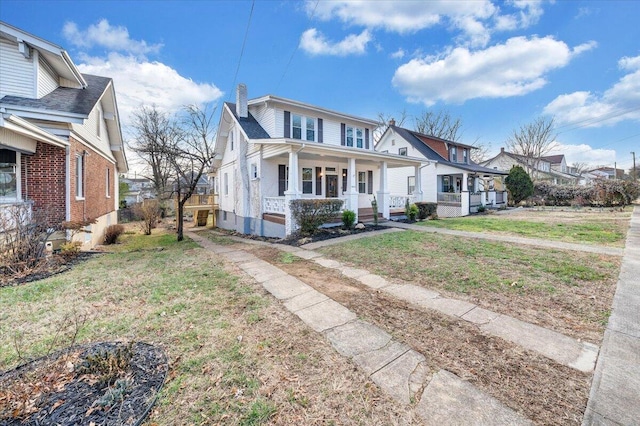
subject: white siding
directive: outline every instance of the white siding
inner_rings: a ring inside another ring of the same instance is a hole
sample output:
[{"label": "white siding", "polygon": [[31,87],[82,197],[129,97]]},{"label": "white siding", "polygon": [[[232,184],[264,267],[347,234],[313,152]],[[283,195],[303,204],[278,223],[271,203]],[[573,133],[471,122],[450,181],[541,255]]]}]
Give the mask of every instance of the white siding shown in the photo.
[{"label": "white siding", "polygon": [[[98,103],[83,124],[72,124],[73,131],[76,133],[89,143],[98,151],[108,158],[114,160],[114,159],[110,146],[110,140],[104,119],[100,120],[100,117],[103,117],[102,111],[100,103]],[[99,138],[97,130],[98,122],[101,127]]]},{"label": "white siding", "polygon": [[35,81],[35,68],[32,58],[27,59],[19,52],[17,43],[10,42],[4,39],[0,39],[0,96],[9,95],[31,98],[36,98]]},{"label": "white siding", "polygon": [[276,128],[275,124],[276,120],[276,113],[273,108],[269,108],[263,103],[257,105],[249,107],[249,110],[254,117],[263,128],[271,137],[282,137],[282,133],[276,136]]},{"label": "white siding", "polygon": [[57,76],[46,61],[46,60],[39,55],[38,84],[38,98],[44,97],[46,95],[50,93],[58,87],[58,81]]}]

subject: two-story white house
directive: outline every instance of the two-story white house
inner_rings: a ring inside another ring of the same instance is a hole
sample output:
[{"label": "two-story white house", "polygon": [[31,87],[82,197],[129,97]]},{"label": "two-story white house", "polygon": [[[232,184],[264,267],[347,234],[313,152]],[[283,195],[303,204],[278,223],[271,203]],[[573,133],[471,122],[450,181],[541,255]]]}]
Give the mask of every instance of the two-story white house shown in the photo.
[{"label": "two-story white house", "polygon": [[389,169],[400,167],[410,167],[417,173],[421,163],[420,159],[375,151],[372,136],[378,122],[292,100],[270,95],[248,100],[246,86],[238,85],[236,104],[224,103],[221,115],[215,147],[218,156],[214,165],[215,186],[218,196],[217,226],[247,234],[276,237],[283,237],[292,233],[296,227],[290,212],[289,201],[300,198],[338,198],[344,200],[343,208],[354,211],[359,216],[370,212],[372,200],[376,195],[379,211],[384,218],[389,218],[391,209],[404,206],[407,194],[395,194],[389,191],[387,174]]},{"label": "two-story white house", "polygon": [[66,221],[82,222],[90,220],[96,222],[76,236],[85,249],[102,241],[105,227],[117,221],[119,174],[128,171],[113,82],[110,78],[82,74],[63,48],[5,23],[0,21],[0,213],[7,217],[9,211],[20,205],[33,212],[46,213],[46,221],[54,226]]}]

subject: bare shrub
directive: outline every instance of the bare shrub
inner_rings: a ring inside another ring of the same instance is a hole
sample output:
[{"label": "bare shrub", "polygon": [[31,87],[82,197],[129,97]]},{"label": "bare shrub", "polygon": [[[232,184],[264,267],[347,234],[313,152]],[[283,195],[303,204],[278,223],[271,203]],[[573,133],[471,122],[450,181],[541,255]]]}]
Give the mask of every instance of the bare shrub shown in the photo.
[{"label": "bare shrub", "polygon": [[104,240],[104,244],[109,245],[116,243],[120,235],[124,233],[125,229],[123,225],[115,224],[116,225],[111,225],[106,228],[105,233]]},{"label": "bare shrub", "polygon": [[46,210],[33,211],[30,204],[24,203],[2,207],[0,211],[0,273],[13,276],[26,275],[39,269],[44,263],[46,244],[47,239],[61,226],[51,226],[49,218],[51,217]]},{"label": "bare shrub", "polygon": [[313,235],[321,225],[335,219],[343,204],[343,200],[315,199],[297,199],[291,201],[290,205],[293,217],[300,228],[300,232],[305,235]]},{"label": "bare shrub", "polygon": [[142,218],[141,229],[145,235],[151,235],[152,230],[156,227],[157,222],[160,217],[160,208],[159,204],[157,200],[145,200],[145,201],[137,205],[134,209],[135,214]]}]

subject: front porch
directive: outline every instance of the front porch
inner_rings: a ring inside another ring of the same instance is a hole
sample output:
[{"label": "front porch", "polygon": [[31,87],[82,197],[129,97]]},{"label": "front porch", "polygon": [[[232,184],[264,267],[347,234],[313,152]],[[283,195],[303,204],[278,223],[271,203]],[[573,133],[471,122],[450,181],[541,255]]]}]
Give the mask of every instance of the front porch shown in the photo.
[{"label": "front porch", "polygon": [[487,175],[481,175],[466,173],[454,174],[438,175],[438,189],[437,198],[438,210],[437,212],[439,217],[459,217],[477,213],[481,207],[488,208],[499,208],[507,205],[508,196],[507,191],[503,190],[497,189],[494,180],[497,176]]}]

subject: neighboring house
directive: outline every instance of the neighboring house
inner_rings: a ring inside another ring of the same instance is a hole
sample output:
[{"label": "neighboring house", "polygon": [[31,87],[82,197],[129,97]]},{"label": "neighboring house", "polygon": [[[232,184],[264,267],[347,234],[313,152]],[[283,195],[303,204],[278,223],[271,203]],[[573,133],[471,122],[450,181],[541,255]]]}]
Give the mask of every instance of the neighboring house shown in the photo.
[{"label": "neighboring house", "polygon": [[122,182],[126,183],[128,187],[128,191],[123,198],[126,202],[128,206],[141,202],[146,199],[150,199],[155,198],[154,187],[153,183],[148,178],[120,178]]},{"label": "neighboring house", "polygon": [[0,209],[21,204],[35,211],[47,212],[49,222],[53,225],[66,221],[97,220],[76,237],[87,248],[101,242],[105,227],[117,222],[118,196],[118,174],[127,172],[127,168],[113,82],[110,78],[81,74],[65,50],[58,46],[0,21],[0,173],[2,184],[0,195]]},{"label": "neighboring house", "polygon": [[574,184],[578,182],[578,176],[573,175],[568,173],[564,155],[543,157],[536,159],[508,152],[501,148],[500,153],[494,157],[481,163],[481,165],[490,168],[507,172],[508,173],[513,166],[521,166],[530,176],[532,180],[547,181],[556,184]]},{"label": "neighboring house", "polygon": [[374,151],[372,136],[378,122],[292,100],[269,95],[247,101],[246,85],[238,85],[236,104],[225,103],[222,110],[215,147],[218,156],[214,164],[214,175],[219,201],[216,222],[219,227],[236,230],[242,233],[278,237],[283,237],[296,230],[289,206],[293,199],[341,199],[345,201],[343,207],[352,210],[360,217],[371,212],[371,201],[376,195],[379,211],[387,219],[391,210],[398,205],[404,206],[407,191],[397,195],[389,192],[387,170],[397,167],[410,167],[417,172],[421,160],[395,154],[385,154]]},{"label": "neighboring house", "polygon": [[431,136],[396,126],[393,119],[376,145],[377,151],[421,158],[423,162],[419,180],[415,180],[415,173],[409,168],[400,168],[389,171],[389,187],[392,192],[415,194],[420,191],[418,198],[428,202],[438,203],[438,215],[442,217],[453,217],[464,216],[477,212],[479,206],[499,206],[507,204],[507,194],[501,186],[501,178],[508,173],[479,166],[470,159],[472,146]]}]

